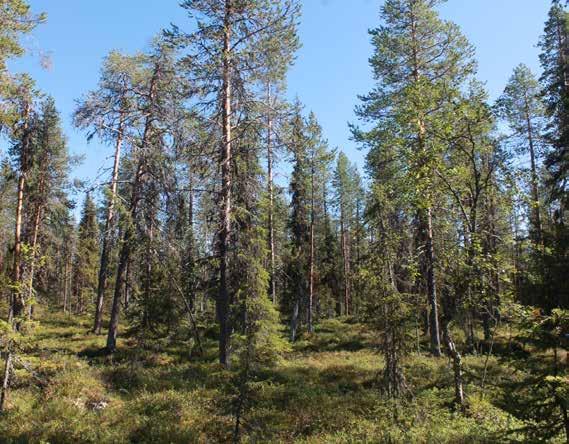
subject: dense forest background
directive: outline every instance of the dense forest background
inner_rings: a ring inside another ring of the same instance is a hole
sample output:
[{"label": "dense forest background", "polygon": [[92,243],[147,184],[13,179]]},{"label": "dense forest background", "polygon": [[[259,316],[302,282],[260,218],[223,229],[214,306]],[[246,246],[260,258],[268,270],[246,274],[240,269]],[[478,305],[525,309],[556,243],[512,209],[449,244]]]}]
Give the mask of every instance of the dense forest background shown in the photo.
[{"label": "dense forest background", "polygon": [[[72,178],[79,159],[71,156],[56,101],[37,87],[30,75],[11,72],[6,64],[26,51],[21,39],[47,20],[46,14],[33,12],[25,0],[0,0],[0,127],[4,149],[0,153],[0,345],[1,349],[0,442],[569,442],[569,227],[569,4],[553,0],[540,42],[540,74],[521,64],[515,68],[499,99],[492,102],[478,75],[474,49],[456,24],[442,19],[437,11],[443,0],[387,0],[381,4],[377,28],[371,29],[373,89],[357,98],[356,121],[349,126],[353,138],[367,158],[363,172],[341,149],[330,146],[316,115],[306,110],[301,100],[287,101],[286,78],[301,43],[297,32],[302,10],[297,0],[182,0],[188,21],[165,28],[148,47],[133,55],[112,50],[102,63],[99,83],[78,99],[72,122],[89,140],[96,139],[113,148],[111,171],[101,170],[101,181],[82,182]],[[288,170],[287,181],[275,178],[281,169]]]}]

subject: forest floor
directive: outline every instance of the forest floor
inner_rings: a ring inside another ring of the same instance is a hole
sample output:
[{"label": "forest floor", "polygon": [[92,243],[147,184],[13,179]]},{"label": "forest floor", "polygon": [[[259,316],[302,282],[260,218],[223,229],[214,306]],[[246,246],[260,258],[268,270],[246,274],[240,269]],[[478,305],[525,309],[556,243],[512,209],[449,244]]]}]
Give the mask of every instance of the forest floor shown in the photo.
[{"label": "forest floor", "polygon": [[[145,346],[132,339],[120,339],[118,352],[110,358],[100,353],[105,337],[89,334],[90,319],[45,312],[26,341],[16,363],[16,371],[5,414],[0,417],[0,442],[75,443],[192,443],[231,443],[234,426],[235,375],[216,364],[216,338],[204,338],[205,354],[198,358],[190,356],[192,339],[173,338],[148,341]],[[249,402],[243,414],[242,441],[261,443],[369,443],[392,442],[442,443],[515,442],[522,439],[513,431],[523,426],[522,422],[499,407],[507,405],[508,390],[500,383],[512,377],[513,371],[499,357],[482,355],[464,357],[469,408],[464,415],[453,408],[452,370],[446,357],[437,359],[416,353],[405,358],[405,373],[412,397],[402,401],[387,400],[381,395],[378,383],[382,369],[382,358],[374,347],[375,337],[363,325],[332,319],[321,323],[314,334],[302,338],[276,367],[254,375]],[[498,337],[494,349],[499,351],[507,340],[505,331],[503,338]]]}]

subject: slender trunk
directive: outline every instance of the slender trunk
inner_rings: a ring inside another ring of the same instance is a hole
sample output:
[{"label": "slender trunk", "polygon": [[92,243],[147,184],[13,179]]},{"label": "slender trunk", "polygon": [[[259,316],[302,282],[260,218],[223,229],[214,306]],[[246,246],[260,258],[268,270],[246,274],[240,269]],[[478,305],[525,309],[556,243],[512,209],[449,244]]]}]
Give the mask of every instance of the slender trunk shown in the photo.
[{"label": "slender trunk", "polygon": [[135,179],[133,186],[130,211],[129,210],[130,220],[124,232],[118,266],[110,320],[107,338],[107,350],[110,354],[116,350],[116,341],[118,332],[121,298],[125,284],[125,278],[127,266],[130,257],[131,247],[135,230],[136,218],[138,211],[138,205],[140,198],[140,190],[143,177],[145,173],[144,168],[144,155],[141,153],[137,168]]},{"label": "slender trunk", "polygon": [[231,231],[232,196],[231,192],[232,184],[232,86],[231,63],[232,15],[232,0],[225,0],[225,6],[223,56],[223,70],[222,74],[223,82],[222,104],[223,136],[220,156],[222,181],[221,188],[221,206],[219,240],[220,274],[219,292],[216,303],[217,316],[220,326],[219,351],[219,360],[222,365],[227,367],[229,363],[230,341],[231,330],[230,321],[230,309],[228,257]]},{"label": "slender trunk", "polygon": [[430,306],[429,323],[429,327],[431,339],[431,350],[434,356],[441,356],[440,332],[436,284],[435,274],[434,270],[435,258],[433,243],[432,212],[431,208],[426,209],[426,220],[424,225],[426,241],[426,259],[427,287],[428,301]]},{"label": "slender trunk", "polygon": [[31,249],[31,254],[32,254],[30,267],[29,274],[28,286],[27,291],[27,301],[29,301],[29,310],[28,314],[30,321],[33,316],[33,309],[34,305],[31,301],[33,294],[33,288],[37,255],[37,251],[39,233],[40,225],[42,217],[43,209],[43,205],[39,205],[35,213],[33,230],[32,234]]},{"label": "slender trunk", "polygon": [[531,210],[533,217],[533,235],[536,245],[542,245],[543,239],[542,233],[543,233],[542,227],[539,194],[539,180],[537,170],[537,165],[533,129],[529,112],[529,105],[526,97],[526,113],[527,133],[531,165],[531,191],[532,195]]},{"label": "slender trunk", "polygon": [[268,113],[267,114],[267,165],[268,187],[269,208],[268,211],[269,236],[270,258],[270,291],[273,304],[277,304],[276,287],[276,250],[275,241],[274,218],[274,183],[273,172],[274,162],[272,140],[272,125],[273,127],[272,116],[271,87],[270,81],[267,86]]},{"label": "slender trunk", "polygon": [[31,112],[31,103],[27,102],[24,107],[22,144],[20,155],[20,169],[18,181],[14,236],[14,251],[12,277],[12,282],[15,288],[12,292],[10,308],[8,317],[9,323],[13,323],[14,329],[19,330],[19,323],[18,319],[22,313],[24,308],[21,285],[21,277],[22,223],[23,217],[24,195],[27,171],[29,167],[29,146],[31,141],[31,137],[29,125],[29,120]]},{"label": "slender trunk", "polygon": [[14,251],[12,275],[12,280],[16,288],[12,293],[10,310],[9,315],[9,322],[11,322],[21,314],[23,307],[21,299],[21,291],[18,287],[20,283],[21,263],[21,255],[22,241],[21,237],[22,219],[25,182],[25,176],[21,172],[18,182],[15,229]]},{"label": "slender trunk", "polygon": [[194,230],[194,206],[193,183],[193,173],[190,166],[189,179],[188,204],[188,214],[187,255],[187,287],[186,291],[188,297],[189,309],[192,315],[195,313],[196,307],[196,275],[195,258],[196,258]]},{"label": "slender trunk", "polygon": [[312,158],[311,173],[311,199],[310,232],[310,242],[309,265],[309,287],[308,310],[308,330],[311,334],[314,330],[313,323],[313,313],[314,291],[315,269],[315,177],[314,158]]},{"label": "slender trunk", "polygon": [[[300,299],[297,295],[294,302],[292,317],[291,318],[291,341],[293,342],[296,340],[298,328],[299,319],[300,305]],[[301,291],[301,289],[298,290]]]},{"label": "slender trunk", "polygon": [[63,312],[65,313],[67,312],[68,304],[68,285],[69,263],[69,259],[65,259],[64,267],[63,284]]},{"label": "slender trunk", "polygon": [[343,263],[344,285],[344,315],[347,316],[350,314],[350,265],[349,242],[347,230],[344,219],[344,212],[343,205],[341,205],[340,223],[341,239],[341,246]]},{"label": "slender trunk", "polygon": [[111,353],[116,350],[116,339],[117,339],[121,300],[126,282],[125,276],[130,257],[133,239],[135,232],[136,222],[138,211],[138,206],[146,169],[147,151],[153,125],[154,116],[153,107],[156,94],[156,86],[160,73],[160,66],[157,62],[150,84],[149,90],[150,106],[148,115],[145,122],[144,131],[141,143],[138,162],[135,175],[132,191],[129,214],[130,218],[124,231],[118,265],[110,320],[107,338],[107,352]]},{"label": "slender trunk", "polygon": [[128,311],[130,302],[131,280],[131,270],[132,260],[129,258],[126,265],[125,275],[124,296],[124,305],[125,311]]},{"label": "slender trunk", "polygon": [[7,399],[9,388],[10,375],[12,364],[12,350],[8,349],[4,367],[4,370],[1,390],[0,395],[0,414],[4,411],[6,399]]},{"label": "slender trunk", "polygon": [[123,135],[123,122],[122,117],[118,129],[115,149],[113,170],[110,188],[110,192],[105,223],[105,229],[102,244],[98,282],[93,332],[97,334],[101,334],[103,313],[104,295],[108,271],[109,254],[110,250],[111,236],[113,230],[115,213],[114,209],[117,191],[118,178]]}]

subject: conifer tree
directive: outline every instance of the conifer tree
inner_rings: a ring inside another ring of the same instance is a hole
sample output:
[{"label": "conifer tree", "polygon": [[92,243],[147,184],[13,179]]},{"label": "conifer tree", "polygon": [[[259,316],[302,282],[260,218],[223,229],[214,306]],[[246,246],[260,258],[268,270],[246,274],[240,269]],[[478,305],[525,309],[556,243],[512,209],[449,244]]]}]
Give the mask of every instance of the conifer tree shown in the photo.
[{"label": "conifer tree", "polygon": [[472,49],[455,24],[441,20],[435,9],[442,2],[438,0],[387,0],[382,8],[383,25],[371,31],[372,40],[375,50],[370,62],[378,86],[373,91],[362,98],[362,105],[358,107],[357,113],[363,120],[374,124],[373,129],[365,132],[355,131],[356,138],[373,150],[389,144],[397,148],[397,156],[404,157],[408,180],[415,184],[409,197],[413,200],[417,221],[416,225],[419,247],[422,252],[422,283],[425,287],[430,310],[429,322],[432,353],[440,356],[440,337],[435,259],[433,209],[437,199],[437,184],[435,170],[440,161],[443,148],[436,136],[436,128],[442,123],[440,110],[450,103],[457,94],[462,82],[473,72]]},{"label": "conifer tree", "polygon": [[542,243],[543,237],[542,208],[542,200],[540,190],[540,176],[539,171],[543,154],[546,150],[545,146],[545,109],[540,95],[541,91],[538,82],[529,68],[522,64],[516,68],[497,104],[499,114],[504,117],[510,128],[514,151],[524,156],[529,156],[530,163],[529,178],[531,226],[530,233],[533,241],[537,247]]},{"label": "conifer tree", "polygon": [[133,107],[134,100],[133,93],[133,78],[136,74],[137,58],[123,55],[117,52],[111,52],[105,59],[101,73],[98,89],[90,93],[78,103],[74,116],[75,126],[84,129],[90,129],[88,140],[97,134],[104,142],[114,143],[113,168],[109,185],[106,191],[106,215],[102,242],[93,331],[97,334],[101,332],[103,316],[104,297],[109,271],[109,257],[116,226],[116,206],[119,171],[124,140],[132,138],[132,132],[128,132],[140,116]]},{"label": "conifer tree", "polygon": [[296,22],[299,10],[296,0],[242,2],[235,0],[185,0],[182,5],[197,21],[197,31],[191,34],[183,34],[175,27],[170,34],[189,44],[189,54],[186,59],[189,76],[202,93],[203,101],[212,113],[213,120],[221,123],[221,131],[218,135],[220,176],[219,222],[217,246],[219,259],[219,289],[216,301],[217,319],[220,326],[219,357],[222,365],[229,366],[230,339],[232,330],[230,308],[234,287],[230,281],[230,246],[234,239],[233,226],[233,208],[234,144],[241,133],[240,126],[247,123],[238,119],[239,114],[248,116],[255,105],[254,99],[263,79],[268,79],[266,70],[271,67],[281,73],[290,61],[290,54],[296,47]]},{"label": "conifer tree", "polygon": [[76,313],[82,313],[85,306],[85,302],[93,300],[96,292],[97,280],[97,264],[99,256],[99,227],[97,219],[97,209],[93,200],[88,193],[85,199],[78,229],[73,278]]},{"label": "conifer tree", "polygon": [[289,225],[291,236],[291,249],[287,275],[288,279],[288,288],[287,309],[291,312],[290,326],[292,342],[296,340],[303,306],[308,299],[309,287],[308,275],[305,271],[309,269],[310,251],[310,163],[307,151],[307,144],[306,125],[301,112],[301,105],[297,101],[290,124],[289,148],[293,156],[293,169],[290,182],[291,210]]},{"label": "conifer tree", "polygon": [[550,9],[543,36],[539,44],[541,50],[540,59],[543,72],[540,80],[542,85],[547,114],[550,120],[546,136],[553,149],[545,161],[551,176],[550,184],[552,188],[553,198],[559,201],[561,205],[559,217],[563,218],[563,214],[566,196],[566,179],[569,172],[569,60],[569,39],[568,30],[569,16],[562,1],[554,0]]},{"label": "conifer tree", "polygon": [[341,151],[338,157],[333,182],[336,194],[336,206],[339,212],[340,232],[340,239],[343,268],[343,312],[347,317],[351,312],[352,268],[352,234],[353,224],[356,213],[356,203],[358,188],[357,173],[357,169],[355,165],[350,163],[346,155]]}]

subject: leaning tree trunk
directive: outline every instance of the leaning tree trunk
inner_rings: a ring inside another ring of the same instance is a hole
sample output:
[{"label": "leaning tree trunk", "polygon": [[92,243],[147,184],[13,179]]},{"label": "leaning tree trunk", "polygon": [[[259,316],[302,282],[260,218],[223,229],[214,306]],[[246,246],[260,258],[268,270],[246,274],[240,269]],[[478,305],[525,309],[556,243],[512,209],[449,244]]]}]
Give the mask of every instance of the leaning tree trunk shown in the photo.
[{"label": "leaning tree trunk", "polygon": [[160,74],[160,65],[156,64],[149,88],[150,109],[146,119],[144,129],[131,197],[130,208],[129,214],[130,218],[125,228],[119,258],[109,327],[107,337],[107,350],[110,354],[116,350],[116,339],[117,339],[121,300],[126,283],[126,273],[130,257],[133,239],[135,233],[136,221],[138,213],[138,207],[141,196],[142,187],[146,173],[147,150],[152,130],[154,116],[152,109],[156,96],[156,90],[157,84]]},{"label": "leaning tree trunk", "polygon": [[124,232],[118,266],[112,307],[107,339],[107,350],[110,354],[116,350],[116,341],[118,333],[118,328],[120,312],[121,300],[126,279],[125,279],[127,267],[130,257],[133,239],[136,228],[136,219],[138,211],[138,205],[140,198],[140,190],[143,177],[145,173],[143,155],[141,155],[138,164],[132,192],[131,203],[129,214],[130,218]]},{"label": "leaning tree trunk", "polygon": [[110,193],[105,223],[105,229],[103,238],[98,279],[97,294],[93,332],[97,334],[101,333],[102,326],[104,295],[108,271],[109,256],[112,230],[113,230],[115,214],[114,208],[117,192],[118,179],[123,133],[123,123],[122,116],[118,129],[115,149],[113,170],[110,189]]}]

